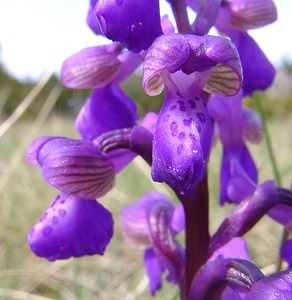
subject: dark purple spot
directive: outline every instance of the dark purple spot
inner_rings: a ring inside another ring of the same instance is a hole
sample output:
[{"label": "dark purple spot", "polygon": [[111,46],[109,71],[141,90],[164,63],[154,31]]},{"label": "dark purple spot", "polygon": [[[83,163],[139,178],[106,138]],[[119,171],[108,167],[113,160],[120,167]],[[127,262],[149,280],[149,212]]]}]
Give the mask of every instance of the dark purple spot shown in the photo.
[{"label": "dark purple spot", "polygon": [[190,133],[189,136],[193,141],[197,141],[196,136],[192,133]]},{"label": "dark purple spot", "polygon": [[184,147],[183,143],[182,145],[181,143],[177,148],[177,154],[180,155],[181,154]]},{"label": "dark purple spot", "polygon": [[58,224],[59,222],[59,218],[56,216],[55,215],[52,219],[52,223],[54,224]]},{"label": "dark purple spot", "polygon": [[204,113],[197,113],[197,116],[199,120],[201,123],[205,123],[206,122],[206,118]]},{"label": "dark purple spot", "polygon": [[200,131],[201,133],[201,130],[202,128],[200,123],[198,122],[196,122],[196,127],[199,133]]},{"label": "dark purple spot", "polygon": [[163,117],[163,122],[167,122],[169,119],[170,115],[168,114]]},{"label": "dark purple spot", "polygon": [[201,99],[197,96],[196,96],[193,98],[197,101],[199,101]]},{"label": "dark purple spot", "polygon": [[197,108],[196,107],[196,102],[195,104],[194,100],[190,99],[191,100],[188,100],[189,105],[190,103],[190,108],[193,109]]},{"label": "dark purple spot", "polygon": [[51,234],[53,230],[54,229],[50,226],[45,226],[42,230],[43,235],[47,236]]},{"label": "dark purple spot", "polygon": [[176,105],[172,105],[169,109],[172,111],[175,110],[177,106]]},{"label": "dark purple spot", "polygon": [[193,121],[193,119],[191,118],[187,119],[183,119],[183,124],[186,126],[190,126],[190,125]]},{"label": "dark purple spot", "polygon": [[60,217],[62,217],[66,216],[66,210],[63,209],[59,209],[58,213]]},{"label": "dark purple spot", "polygon": [[184,139],[185,137],[185,133],[184,132],[180,132],[178,137],[180,138],[178,139]]},{"label": "dark purple spot", "polygon": [[179,110],[184,112],[185,110],[186,112],[186,109],[185,105],[180,105],[179,108]]}]

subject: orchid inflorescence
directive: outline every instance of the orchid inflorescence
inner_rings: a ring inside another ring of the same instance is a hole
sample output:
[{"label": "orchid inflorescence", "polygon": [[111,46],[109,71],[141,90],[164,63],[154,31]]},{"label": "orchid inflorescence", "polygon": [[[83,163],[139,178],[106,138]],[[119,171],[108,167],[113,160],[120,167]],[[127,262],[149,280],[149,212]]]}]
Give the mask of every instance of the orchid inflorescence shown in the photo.
[{"label": "orchid inflorescence", "polygon": [[[272,84],[275,71],[265,55],[247,31],[274,22],[278,16],[273,0],[167,0],[174,14],[174,22],[167,16],[160,17],[159,0],[91,0],[86,21],[95,34],[104,36],[112,42],[105,45],[86,48],[68,58],[62,65],[61,78],[64,85],[76,89],[94,89],[77,116],[76,126],[81,136],[79,140],[63,137],[44,136],[37,139],[29,146],[26,158],[29,163],[41,167],[44,179],[61,193],[29,233],[28,241],[34,253],[51,261],[87,255],[103,254],[113,235],[113,216],[98,200],[113,188],[116,175],[138,155],[149,164],[153,181],[164,183],[172,189],[178,201],[156,191],[148,193],[137,202],[121,209],[121,228],[126,241],[131,245],[144,250],[144,264],[149,280],[150,292],[153,296],[162,286],[163,273],[167,273],[166,279],[178,286],[181,299],[292,299],[292,240],[282,246],[282,256],[289,268],[266,277],[250,259],[246,243],[242,236],[246,233],[266,214],[285,226],[287,231],[292,230],[292,193],[287,189],[276,185],[272,179],[258,184],[258,171],[246,143],[260,143],[263,136],[262,121],[254,110],[243,106],[242,99],[258,91],[263,91]],[[221,141],[223,149],[220,178],[220,204],[227,202],[237,204],[211,237],[208,227],[208,162],[214,139]],[[120,84],[142,66],[144,92],[152,97],[165,91],[165,97],[159,114],[148,112],[143,118],[139,118],[135,104],[123,91]],[[181,244],[176,235],[185,233],[185,245]],[[187,8],[193,12],[194,22],[190,23]],[[216,28],[218,35],[209,35],[210,28]]]}]

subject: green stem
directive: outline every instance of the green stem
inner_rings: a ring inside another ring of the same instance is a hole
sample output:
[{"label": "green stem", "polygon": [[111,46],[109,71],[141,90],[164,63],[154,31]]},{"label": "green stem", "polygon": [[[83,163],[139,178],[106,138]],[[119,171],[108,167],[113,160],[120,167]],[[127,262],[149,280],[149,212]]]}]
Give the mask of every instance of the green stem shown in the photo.
[{"label": "green stem", "polygon": [[[261,103],[260,94],[257,92],[255,92],[254,97],[255,103],[260,115],[262,120],[264,133],[265,137],[265,140],[268,151],[269,157],[272,167],[274,175],[275,180],[278,186],[281,186],[282,182],[281,177],[272,146],[271,138],[268,130],[265,112],[263,108]],[[288,237],[288,233],[286,229],[284,228],[281,239],[280,243],[280,247],[282,247],[285,242],[286,242]],[[282,268],[282,263],[281,254],[279,250],[279,253],[277,261],[277,265],[276,269],[278,273]]]},{"label": "green stem", "polygon": [[269,158],[271,163],[274,175],[275,180],[278,186],[281,186],[281,178],[278,166],[276,160],[274,152],[272,146],[272,144],[267,124],[265,112],[262,106],[260,98],[260,94],[257,92],[255,92],[254,97],[255,103],[262,120],[264,133],[265,137],[265,140],[268,151]]}]

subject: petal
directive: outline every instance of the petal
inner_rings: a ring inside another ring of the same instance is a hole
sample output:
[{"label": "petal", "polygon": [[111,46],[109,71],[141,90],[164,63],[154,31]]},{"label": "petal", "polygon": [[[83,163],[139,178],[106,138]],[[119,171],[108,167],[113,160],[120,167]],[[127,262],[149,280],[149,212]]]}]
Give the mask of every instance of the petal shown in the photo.
[{"label": "petal", "polygon": [[263,91],[269,87],[272,83],[275,75],[275,70],[273,66],[269,61],[258,45],[256,43],[247,33],[240,31],[235,31],[230,34],[232,41],[238,50],[242,66],[243,72],[243,78],[244,78],[242,87],[244,91],[244,94],[250,96],[254,91],[259,90]]},{"label": "petal", "polygon": [[98,88],[105,86],[118,74],[120,67],[120,63],[118,56],[122,49],[121,45],[117,43],[114,43],[109,45],[86,48],[71,56],[63,63],[61,71],[61,76],[63,84],[68,87],[77,89]]},{"label": "petal", "polygon": [[248,250],[246,241],[242,238],[240,237],[236,237],[232,239],[222,247],[215,251],[211,257],[210,256],[209,261],[211,261],[215,259],[219,256],[223,256],[226,260],[228,258],[243,259],[249,261],[250,261],[250,258],[248,254]]},{"label": "petal", "polygon": [[142,50],[146,50],[151,44],[155,38],[162,34],[161,23],[160,25],[159,0],[149,0],[146,2],[143,0],[124,0],[120,1],[112,0],[99,0],[95,7],[95,14],[98,20],[104,35],[108,38],[114,41],[118,41],[126,45],[128,49],[134,52],[139,52]]},{"label": "petal", "polygon": [[151,172],[152,177],[154,181],[165,182],[171,186],[183,192],[187,190],[202,179],[204,175],[211,145],[212,135],[212,127],[210,118],[205,105],[205,95],[199,91],[195,91],[188,97],[180,97],[169,93],[164,102],[159,118],[154,136],[153,147],[153,162]]},{"label": "petal", "polygon": [[46,181],[61,191],[77,197],[90,198],[95,198],[103,196],[112,189],[115,181],[115,170],[111,159],[106,155],[102,153],[89,141],[83,141],[67,139],[59,139],[62,143],[61,145],[57,138],[46,143],[40,151],[40,155],[43,169],[43,176]]},{"label": "petal", "polygon": [[111,239],[113,234],[113,220],[110,212],[95,200],[91,200],[73,197],[62,193],[58,196],[50,207],[35,226],[31,230],[28,235],[28,241],[33,252],[40,257],[44,257],[51,261],[59,259],[66,259],[72,257],[78,257],[86,255],[93,255],[97,254],[102,255]]},{"label": "petal", "polygon": [[171,227],[175,233],[178,233],[184,230],[185,228],[185,215],[184,210],[182,205],[178,205],[175,209],[172,216],[171,223]]},{"label": "petal", "polygon": [[273,22],[277,19],[277,12],[275,4],[272,0],[242,0],[240,1],[233,0],[229,1],[230,7],[229,6],[231,16],[230,19],[231,25],[241,30],[247,30],[262,27]]},{"label": "petal", "polygon": [[152,249],[148,249],[145,251],[144,258],[144,263],[146,271],[148,275],[151,295],[154,296],[157,290],[158,291],[162,286],[162,276],[165,269],[158,259],[157,258]]},{"label": "petal", "polygon": [[242,119],[243,135],[245,139],[251,143],[258,144],[263,140],[263,127],[262,122],[260,117],[256,111],[248,107],[244,107],[242,111]]},{"label": "petal", "polygon": [[[39,153],[40,151],[46,143],[53,139],[55,139],[55,137],[49,136],[46,136],[38,138],[31,143],[27,151],[26,156],[26,161],[31,164],[42,167],[42,164],[39,160]],[[66,139],[65,137],[64,139]]]},{"label": "petal", "polygon": [[223,146],[223,155],[221,169],[221,180],[220,203],[222,204],[226,201],[239,202],[251,193],[252,193],[257,182],[257,169],[253,160],[247,148],[244,143],[243,137],[242,114],[242,93],[239,93],[237,96],[227,98],[215,96],[210,99],[208,106],[209,112],[216,122],[217,122],[220,136]]},{"label": "petal", "polygon": [[138,201],[134,204],[128,206],[122,209],[121,216],[121,224],[122,232],[125,238],[129,244],[135,247],[142,248],[149,247],[151,244],[149,238],[149,232],[147,216],[147,211],[151,210],[152,207],[156,205],[163,204],[167,206],[172,211],[174,207],[168,198],[164,195],[160,193],[156,192],[152,192],[145,195]]},{"label": "petal", "polygon": [[86,19],[87,24],[90,28],[95,34],[101,34],[100,28],[96,18],[94,14],[94,8],[98,0],[90,0],[90,7],[89,7]]},{"label": "petal", "polygon": [[292,239],[289,240],[285,243],[281,249],[281,255],[284,261],[285,260],[288,264],[289,268],[291,268],[292,264]]},{"label": "petal", "polygon": [[153,251],[158,259],[169,272],[168,278],[167,279],[175,283],[180,283],[183,277],[184,269],[184,251],[176,240],[174,236],[176,235],[172,230],[170,225],[172,214],[172,209],[170,209],[168,204],[164,203],[160,203],[152,206],[150,211],[147,212],[147,219],[149,227],[149,234],[152,245]]},{"label": "petal", "polygon": [[135,106],[131,99],[127,97],[117,85],[109,85],[101,89],[94,90],[80,112],[76,120],[76,126],[84,139],[93,139],[106,132],[117,129],[133,127],[138,119],[138,117]]},{"label": "petal", "polygon": [[171,34],[167,35],[163,35],[157,38],[153,43],[146,55],[143,67],[143,86],[145,91],[148,95],[153,96],[160,94],[164,88],[164,84],[160,75],[164,71],[168,71],[172,73],[178,71],[188,58],[190,52],[190,48],[188,44],[183,35],[179,34]]},{"label": "petal", "polygon": [[205,36],[204,47],[205,54],[208,59],[217,63],[211,70],[212,72],[207,84],[205,87],[205,91],[211,94],[214,94],[230,96],[236,95],[239,91],[241,87],[242,83],[242,71],[240,61],[237,50],[230,40],[225,38],[213,36]]},{"label": "petal", "polygon": [[285,300],[292,299],[292,271],[290,268],[289,270],[283,271],[279,273],[273,274],[270,276],[262,279],[254,283],[250,291],[245,299],[246,300]]},{"label": "petal", "polygon": [[201,2],[200,5],[198,13],[194,23],[192,26],[196,35],[203,35],[208,33],[210,29],[214,24],[220,9],[222,0],[206,0],[208,1]]},{"label": "petal", "polygon": [[226,271],[226,265],[222,256],[218,256],[215,260],[209,261],[199,269],[194,278],[192,282],[189,300],[197,300],[212,299],[207,297],[207,295],[214,296],[214,292],[219,285],[225,283]]}]

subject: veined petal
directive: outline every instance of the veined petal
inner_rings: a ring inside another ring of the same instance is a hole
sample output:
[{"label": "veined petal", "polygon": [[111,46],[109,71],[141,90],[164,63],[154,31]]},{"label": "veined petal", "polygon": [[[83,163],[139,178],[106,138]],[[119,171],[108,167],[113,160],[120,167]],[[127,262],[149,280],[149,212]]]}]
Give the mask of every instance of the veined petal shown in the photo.
[{"label": "veined petal", "polygon": [[211,94],[217,94],[223,96],[232,96],[238,93],[241,87],[242,83],[242,71],[241,67],[240,60],[237,50],[230,40],[225,38],[213,36],[206,36],[204,48],[205,54],[208,58],[216,62],[215,66],[211,68],[211,75],[204,89],[206,91]]},{"label": "veined petal", "polygon": [[160,182],[165,182],[171,186],[183,192],[187,190],[202,179],[205,172],[211,146],[212,132],[212,127],[210,118],[206,108],[205,97],[202,92],[193,93],[187,97],[181,97],[169,93],[165,99],[164,104],[160,113],[154,137],[153,146],[153,162],[151,172],[153,180]]},{"label": "veined petal", "polygon": [[109,45],[86,48],[71,56],[63,63],[61,71],[61,76],[63,84],[68,87],[77,89],[98,88],[105,86],[118,74],[120,67],[120,63],[118,56],[122,49],[121,45],[118,43],[114,43]]},{"label": "veined petal", "polygon": [[102,255],[111,239],[113,234],[113,220],[110,212],[95,200],[87,199],[77,198],[61,193],[55,200],[36,225],[31,230],[28,235],[28,242],[33,252],[40,257],[44,257],[51,261],[59,259],[67,259],[71,257],[78,257],[86,255],[93,255],[97,254]]},{"label": "veined petal", "polygon": [[72,142],[72,140],[68,139],[68,143],[56,148],[48,142],[45,146],[51,150],[42,161],[43,172],[43,176],[46,181],[61,191],[74,196],[78,197],[94,199],[102,196],[112,189],[115,182],[115,168],[110,158],[106,155],[102,153],[89,141],[78,141]]},{"label": "veined petal", "polygon": [[104,35],[108,38],[114,41],[118,41],[126,45],[128,49],[134,52],[139,52],[148,48],[152,43],[155,38],[162,34],[161,23],[160,25],[159,0],[149,0],[146,2],[143,0],[99,0],[96,5],[94,11]]},{"label": "veined petal", "polygon": [[153,43],[146,55],[143,67],[143,86],[145,91],[148,95],[153,96],[160,94],[164,88],[164,84],[162,79],[160,75],[165,71],[168,71],[172,73],[178,71],[187,59],[190,52],[190,48],[188,44],[183,35],[179,34],[170,34],[168,35],[163,35],[157,38]]},{"label": "veined petal", "polygon": [[272,0],[240,0],[242,1],[230,0],[229,2],[230,6],[230,21],[231,25],[240,29],[241,30],[247,30],[264,26],[273,22],[277,19],[277,12],[275,4]]},{"label": "veined petal", "polygon": [[156,39],[149,50],[145,58],[143,73],[143,84],[145,92],[151,96],[161,93],[164,87],[163,76],[166,71],[173,73],[182,70],[185,74],[190,74],[194,72],[202,72],[210,70],[210,73],[206,75],[209,79],[204,89],[209,93],[213,93],[221,95],[234,95],[239,91],[242,81],[242,72],[238,54],[236,49],[232,43],[226,38],[211,36],[199,36],[191,35],[172,34],[168,35],[164,35]]}]

